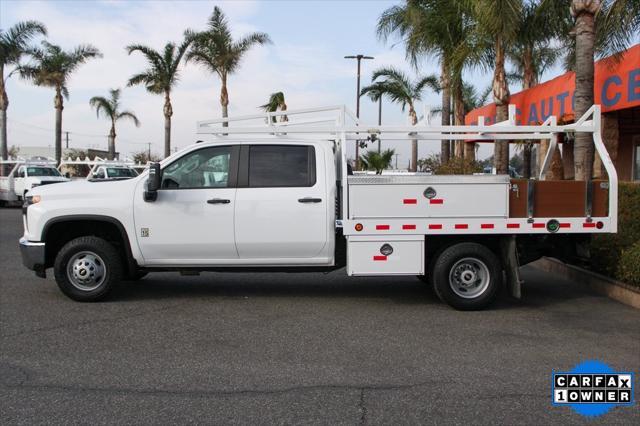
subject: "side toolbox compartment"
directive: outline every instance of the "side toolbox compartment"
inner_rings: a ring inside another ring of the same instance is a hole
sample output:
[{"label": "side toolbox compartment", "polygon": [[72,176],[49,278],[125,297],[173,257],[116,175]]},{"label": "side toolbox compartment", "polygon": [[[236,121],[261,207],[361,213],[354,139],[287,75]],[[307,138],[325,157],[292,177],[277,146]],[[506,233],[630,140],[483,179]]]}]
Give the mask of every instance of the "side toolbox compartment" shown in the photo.
[{"label": "side toolbox compartment", "polygon": [[424,235],[392,235],[388,236],[347,236],[347,275],[420,275],[424,274],[425,255],[424,250]]}]

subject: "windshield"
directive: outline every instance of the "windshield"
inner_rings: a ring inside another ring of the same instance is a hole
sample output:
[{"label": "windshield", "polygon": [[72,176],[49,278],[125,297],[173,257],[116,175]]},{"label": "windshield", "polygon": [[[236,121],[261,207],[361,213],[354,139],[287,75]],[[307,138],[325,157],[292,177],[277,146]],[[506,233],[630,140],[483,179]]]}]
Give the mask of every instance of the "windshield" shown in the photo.
[{"label": "windshield", "polygon": [[27,167],[27,176],[31,177],[40,176],[49,176],[62,177],[58,170],[52,167]]},{"label": "windshield", "polygon": [[138,174],[135,170],[127,168],[107,168],[107,173],[110,179],[111,178],[131,178],[137,176]]}]

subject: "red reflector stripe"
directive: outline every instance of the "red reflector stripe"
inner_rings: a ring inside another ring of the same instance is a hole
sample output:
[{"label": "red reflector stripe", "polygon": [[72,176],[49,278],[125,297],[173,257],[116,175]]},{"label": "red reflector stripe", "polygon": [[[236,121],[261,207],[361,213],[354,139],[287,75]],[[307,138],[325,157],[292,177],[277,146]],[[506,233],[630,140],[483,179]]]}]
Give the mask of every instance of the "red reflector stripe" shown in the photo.
[{"label": "red reflector stripe", "polygon": [[417,199],[404,199],[403,202],[405,204],[417,204]]},{"label": "red reflector stripe", "polygon": [[402,225],[402,229],[405,230],[414,230],[416,229],[416,225],[410,224],[404,224],[406,225]]},{"label": "red reflector stripe", "polygon": [[455,229],[468,229],[468,224],[455,224]]},{"label": "red reflector stripe", "polygon": [[442,224],[429,224],[428,228],[431,229],[442,229]]},{"label": "red reflector stripe", "polygon": [[583,223],[583,228],[594,228],[596,227],[596,223],[591,222],[589,223]]},{"label": "red reflector stripe", "polygon": [[545,224],[543,223],[533,223],[532,226],[534,228],[545,228]]},{"label": "red reflector stripe", "polygon": [[376,230],[389,230],[390,228],[390,226],[388,225],[376,225]]},{"label": "red reflector stripe", "polygon": [[443,204],[444,202],[444,200],[442,199],[430,199],[430,204]]},{"label": "red reflector stripe", "polygon": [[570,228],[571,226],[571,224],[569,223],[560,223],[560,228]]},{"label": "red reflector stripe", "polygon": [[520,228],[520,224],[514,223],[509,223],[505,226],[507,226],[507,228],[511,229],[515,229]]},{"label": "red reflector stripe", "polygon": [[481,224],[481,229],[492,229],[494,228],[494,224]]},{"label": "red reflector stripe", "polygon": [[387,256],[381,255],[375,255],[374,257],[373,255],[373,260],[376,261],[385,261],[387,260]]}]

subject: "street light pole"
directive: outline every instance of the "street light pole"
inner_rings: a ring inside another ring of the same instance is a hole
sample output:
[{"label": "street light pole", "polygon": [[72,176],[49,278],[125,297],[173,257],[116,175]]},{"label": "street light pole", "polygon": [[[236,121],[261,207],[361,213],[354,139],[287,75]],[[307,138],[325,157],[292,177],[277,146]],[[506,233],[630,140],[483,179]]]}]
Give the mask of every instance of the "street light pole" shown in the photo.
[{"label": "street light pole", "polygon": [[[382,122],[381,123],[382,113],[382,96],[380,96],[378,106],[378,125],[381,126]],[[381,140],[382,139],[378,138],[378,153],[381,153]]]},{"label": "street light pole", "polygon": [[[361,65],[361,59],[374,59],[374,57],[360,54],[355,55],[350,55],[343,57],[346,59],[357,59],[357,82],[356,105],[356,117],[359,118],[360,106],[360,87]],[[355,170],[359,170],[359,144],[356,140],[356,153],[355,166]]]}]

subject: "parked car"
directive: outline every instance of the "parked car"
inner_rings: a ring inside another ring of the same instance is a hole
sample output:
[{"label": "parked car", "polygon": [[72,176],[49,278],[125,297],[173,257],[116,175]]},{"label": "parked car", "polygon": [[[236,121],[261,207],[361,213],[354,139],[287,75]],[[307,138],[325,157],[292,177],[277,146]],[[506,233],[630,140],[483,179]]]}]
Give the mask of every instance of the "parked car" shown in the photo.
[{"label": "parked car", "polygon": [[55,167],[55,162],[43,161],[30,161],[19,160],[4,163],[14,164],[14,166],[8,175],[0,177],[0,201],[5,203],[10,202],[20,202],[24,200],[27,193],[32,189],[39,186],[63,182],[69,182],[68,178],[63,176]]}]

